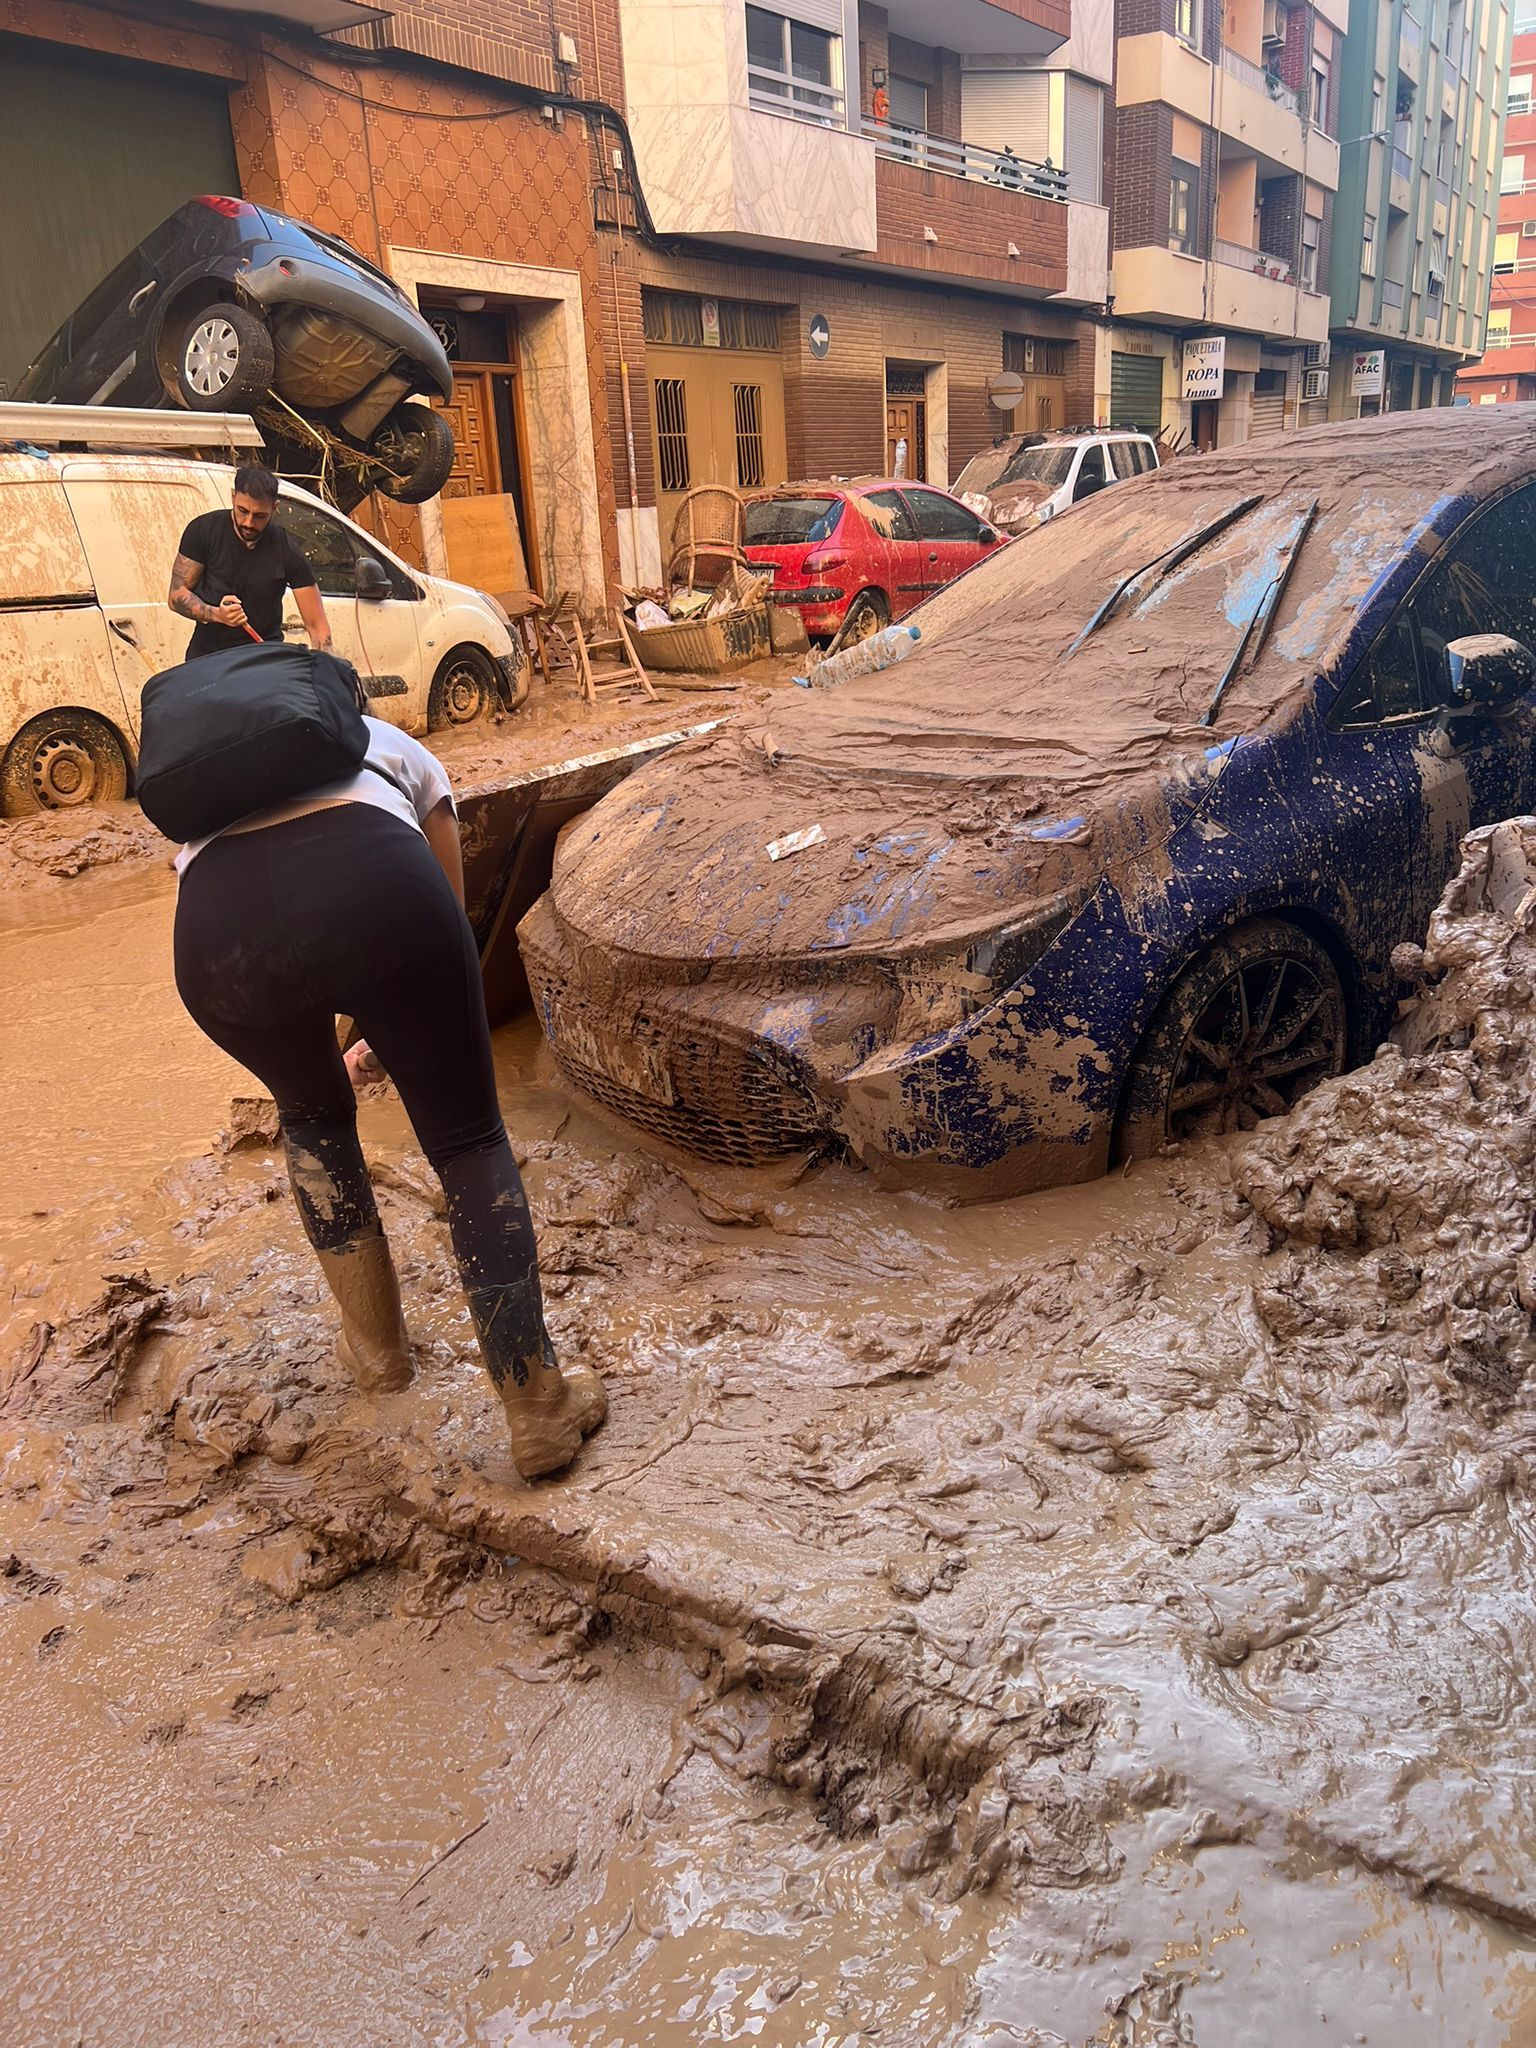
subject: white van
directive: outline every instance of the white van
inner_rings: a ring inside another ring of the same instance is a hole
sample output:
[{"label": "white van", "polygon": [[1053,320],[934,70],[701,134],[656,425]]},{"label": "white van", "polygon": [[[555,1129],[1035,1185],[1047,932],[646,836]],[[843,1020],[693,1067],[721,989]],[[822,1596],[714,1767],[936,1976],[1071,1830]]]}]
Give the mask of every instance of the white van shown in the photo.
[{"label": "white van", "polygon": [[1081,431],[1006,435],[971,460],[950,489],[973,510],[1011,536],[1026,533],[1084,499],[1113,484],[1155,470],[1161,465],[1157,444],[1149,435],[1135,430],[1087,429]]},{"label": "white van", "polygon": [[[192,628],[166,606],[170,572],[186,522],[203,511],[230,507],[232,468],[174,456],[111,453],[55,454],[19,449],[0,453],[0,808],[6,816],[122,797],[132,787],[142,687],[151,676],[183,659]],[[368,692],[371,714],[417,733],[471,722],[499,697],[516,706],[529,685],[521,641],[493,597],[410,569],[366,531],[308,493],[283,481],[278,514],[314,567],[338,652],[355,664]],[[302,638],[302,626],[290,593],[284,615],[284,636]]]}]

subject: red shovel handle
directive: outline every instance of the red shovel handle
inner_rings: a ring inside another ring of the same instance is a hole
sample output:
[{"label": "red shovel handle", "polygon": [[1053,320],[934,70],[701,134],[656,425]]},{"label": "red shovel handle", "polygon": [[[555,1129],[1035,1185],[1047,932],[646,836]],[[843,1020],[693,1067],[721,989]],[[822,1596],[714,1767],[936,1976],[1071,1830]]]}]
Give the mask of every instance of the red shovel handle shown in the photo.
[{"label": "red shovel handle", "polygon": [[262,635],[252,628],[248,622],[243,622],[243,628],[250,640],[257,644],[264,644]]}]

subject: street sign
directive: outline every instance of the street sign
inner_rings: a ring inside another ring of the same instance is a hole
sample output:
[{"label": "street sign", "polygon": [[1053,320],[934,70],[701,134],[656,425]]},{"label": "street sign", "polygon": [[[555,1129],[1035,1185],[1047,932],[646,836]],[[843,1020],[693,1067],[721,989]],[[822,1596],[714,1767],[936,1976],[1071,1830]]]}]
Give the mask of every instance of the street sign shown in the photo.
[{"label": "street sign", "polygon": [[1183,343],[1182,366],[1182,398],[1189,403],[1219,399],[1224,392],[1225,335],[1188,340]]},{"label": "street sign", "polygon": [[1016,372],[1004,371],[995,373],[988,378],[987,393],[992,405],[1001,411],[1011,412],[1022,402],[1024,395],[1024,379]]},{"label": "street sign", "polygon": [[823,315],[819,313],[812,315],[808,329],[808,343],[813,359],[824,360],[829,353],[831,336],[829,320]]},{"label": "street sign", "polygon": [[1370,350],[1354,352],[1352,360],[1351,396],[1381,396],[1384,386],[1384,350]]},{"label": "street sign", "polygon": [[721,341],[719,304],[716,299],[707,297],[701,300],[702,338],[705,346],[720,347]]}]

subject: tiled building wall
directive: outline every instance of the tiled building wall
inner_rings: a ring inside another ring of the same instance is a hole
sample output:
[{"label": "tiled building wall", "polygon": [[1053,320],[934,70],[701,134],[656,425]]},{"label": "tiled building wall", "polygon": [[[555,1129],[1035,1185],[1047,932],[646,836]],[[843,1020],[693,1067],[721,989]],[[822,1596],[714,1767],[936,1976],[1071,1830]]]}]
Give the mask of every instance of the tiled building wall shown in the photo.
[{"label": "tiled building wall", "polygon": [[[265,40],[234,103],[235,142],[246,194],[342,235],[376,261],[393,245],[580,273],[589,386],[601,503],[613,503],[613,450],[603,340],[602,272],[592,225],[585,125],[572,118],[556,130],[529,107],[511,104],[464,78],[394,67],[353,67]],[[602,521],[611,575],[618,571],[610,518]]]},{"label": "tiled building wall", "polygon": [[1261,187],[1262,198],[1260,210],[1260,247],[1265,253],[1282,258],[1294,267],[1299,259],[1303,202],[1303,181],[1298,177],[1265,179]]}]

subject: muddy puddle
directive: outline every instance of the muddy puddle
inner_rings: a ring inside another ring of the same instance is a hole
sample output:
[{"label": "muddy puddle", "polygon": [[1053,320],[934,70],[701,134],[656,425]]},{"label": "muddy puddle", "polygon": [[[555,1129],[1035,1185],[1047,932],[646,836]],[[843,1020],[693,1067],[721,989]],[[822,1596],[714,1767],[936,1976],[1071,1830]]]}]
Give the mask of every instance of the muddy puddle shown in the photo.
[{"label": "muddy puddle", "polygon": [[198,1041],[159,974],[171,906],[159,877],[102,879],[81,915],[0,930],[6,985],[41,992],[0,1019],[8,1130],[21,1133],[0,1229],[0,1658],[8,1707],[0,1763],[0,2039],[21,2044],[457,2044],[589,2048],[751,2041],[783,2048],[1237,2048],[1536,2043],[1530,1676],[1536,1664],[1531,1507],[1536,839],[1483,840],[1430,940],[1425,992],[1397,1047],[1256,1138],[1059,1194],[966,1211],[884,1194],[850,1171],[730,1173],[651,1153],[565,1092],[529,1026],[499,1034],[502,1092],[540,1228],[556,1344],[605,1373],[613,1415],[564,1482],[531,1488],[489,1482],[497,1421],[454,1287],[437,1192],[390,1097],[364,1104],[364,1137],[405,1284],[419,1377],[377,1408],[352,1396],[333,1358],[330,1315],[268,1143],[214,1149],[239,1081]]}]

